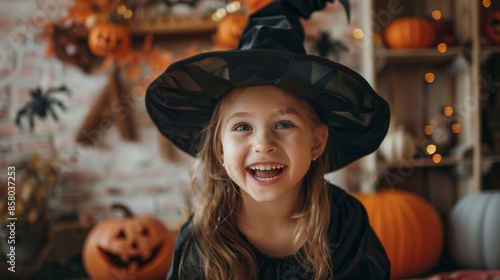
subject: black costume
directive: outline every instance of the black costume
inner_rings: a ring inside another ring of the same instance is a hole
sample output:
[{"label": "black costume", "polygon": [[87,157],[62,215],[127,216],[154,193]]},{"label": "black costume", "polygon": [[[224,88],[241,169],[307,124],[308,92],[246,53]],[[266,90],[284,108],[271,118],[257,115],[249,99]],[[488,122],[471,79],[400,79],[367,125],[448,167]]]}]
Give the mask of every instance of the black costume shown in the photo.
[{"label": "black costume", "polygon": [[[390,278],[390,263],[383,247],[371,227],[365,209],[360,202],[338,187],[330,186],[331,220],[329,230],[329,239],[332,256],[334,275],[334,280],[343,280],[352,279],[368,280],[372,279],[381,280]],[[273,280],[286,279],[310,279],[311,277],[307,270],[298,263],[293,256],[277,257],[268,256],[257,249],[241,234],[244,240],[249,244],[252,249],[259,267],[259,279]],[[194,272],[194,270],[190,270],[190,275],[178,275],[180,261],[183,253],[193,253],[185,251],[185,245],[193,240],[190,218],[181,228],[175,245],[173,261],[167,279],[171,280],[180,279],[205,279],[202,275],[203,271]]]}]

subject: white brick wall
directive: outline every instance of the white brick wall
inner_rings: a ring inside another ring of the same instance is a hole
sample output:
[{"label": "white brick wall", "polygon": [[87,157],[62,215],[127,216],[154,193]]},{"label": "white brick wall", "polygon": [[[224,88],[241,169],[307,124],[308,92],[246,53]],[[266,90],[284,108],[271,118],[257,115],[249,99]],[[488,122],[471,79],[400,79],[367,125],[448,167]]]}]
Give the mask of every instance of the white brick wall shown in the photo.
[{"label": "white brick wall", "polygon": [[[12,1],[0,0],[0,73],[0,170],[6,170],[6,167],[29,157],[35,152],[47,156],[52,149],[56,150],[61,160],[62,181],[53,187],[48,203],[47,215],[55,220],[84,213],[89,214],[98,220],[110,216],[110,204],[119,202],[128,206],[137,214],[145,213],[154,215],[166,222],[168,226],[175,228],[184,220],[183,210],[190,197],[190,192],[187,172],[190,162],[183,161],[179,163],[164,161],[160,156],[156,130],[148,120],[144,107],[144,103],[141,98],[134,108],[134,117],[139,120],[140,132],[140,142],[130,143],[122,140],[114,127],[105,132],[105,138],[98,147],[84,148],[75,144],[74,139],[78,130],[97,95],[106,82],[106,74],[102,71],[86,74],[76,67],[44,56],[45,42],[34,37],[43,24],[62,15],[71,1],[67,0],[26,0]],[[64,83],[72,92],[69,97],[62,93],[53,95],[65,104],[68,110],[64,112],[55,107],[61,122],[55,122],[50,115],[44,119],[36,118],[34,133],[28,130],[28,116],[22,119],[25,130],[18,129],[14,122],[18,109],[30,100],[30,91],[38,86],[45,88],[59,86]],[[1,171],[0,176],[5,183],[6,172]],[[23,182],[18,182],[19,189]]]}]

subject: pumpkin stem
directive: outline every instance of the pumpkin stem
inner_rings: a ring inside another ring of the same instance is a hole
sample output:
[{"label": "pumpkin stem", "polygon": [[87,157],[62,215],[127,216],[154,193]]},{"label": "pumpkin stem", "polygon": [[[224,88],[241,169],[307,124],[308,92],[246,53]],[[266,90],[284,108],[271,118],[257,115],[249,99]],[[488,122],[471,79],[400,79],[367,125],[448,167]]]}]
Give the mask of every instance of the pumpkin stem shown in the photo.
[{"label": "pumpkin stem", "polygon": [[129,208],[122,204],[116,203],[117,204],[113,204],[111,207],[113,211],[115,210],[119,210],[128,218],[134,216],[134,215]]}]

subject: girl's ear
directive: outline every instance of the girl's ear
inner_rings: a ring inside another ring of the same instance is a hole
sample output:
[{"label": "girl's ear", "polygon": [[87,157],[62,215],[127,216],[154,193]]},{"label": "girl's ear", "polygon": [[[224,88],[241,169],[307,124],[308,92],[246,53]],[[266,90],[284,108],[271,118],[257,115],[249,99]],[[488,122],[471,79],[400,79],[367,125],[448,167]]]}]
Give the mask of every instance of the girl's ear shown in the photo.
[{"label": "girl's ear", "polygon": [[328,126],[324,124],[321,124],[313,133],[313,138],[311,150],[311,155],[313,159],[317,158],[322,154],[325,149],[328,139]]}]

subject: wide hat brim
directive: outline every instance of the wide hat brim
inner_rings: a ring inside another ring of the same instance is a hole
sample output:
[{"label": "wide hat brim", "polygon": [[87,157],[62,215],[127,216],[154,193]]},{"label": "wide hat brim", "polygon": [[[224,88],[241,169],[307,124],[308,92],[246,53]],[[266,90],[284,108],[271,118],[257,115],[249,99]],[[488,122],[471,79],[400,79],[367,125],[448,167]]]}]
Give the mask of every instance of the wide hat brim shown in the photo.
[{"label": "wide hat brim", "polygon": [[362,157],[371,153],[377,149],[387,133],[390,116],[388,103],[378,95],[366,80],[356,72],[345,66],[321,57],[299,53],[257,49],[255,50],[234,50],[202,53],[174,63],[148,87],[145,100],[148,113],[160,132],[182,150],[194,156],[198,153],[201,133],[208,123],[215,107],[219,100],[232,89],[256,86],[272,85],[306,99],[329,128],[328,146],[330,162],[330,171],[337,170]]}]

